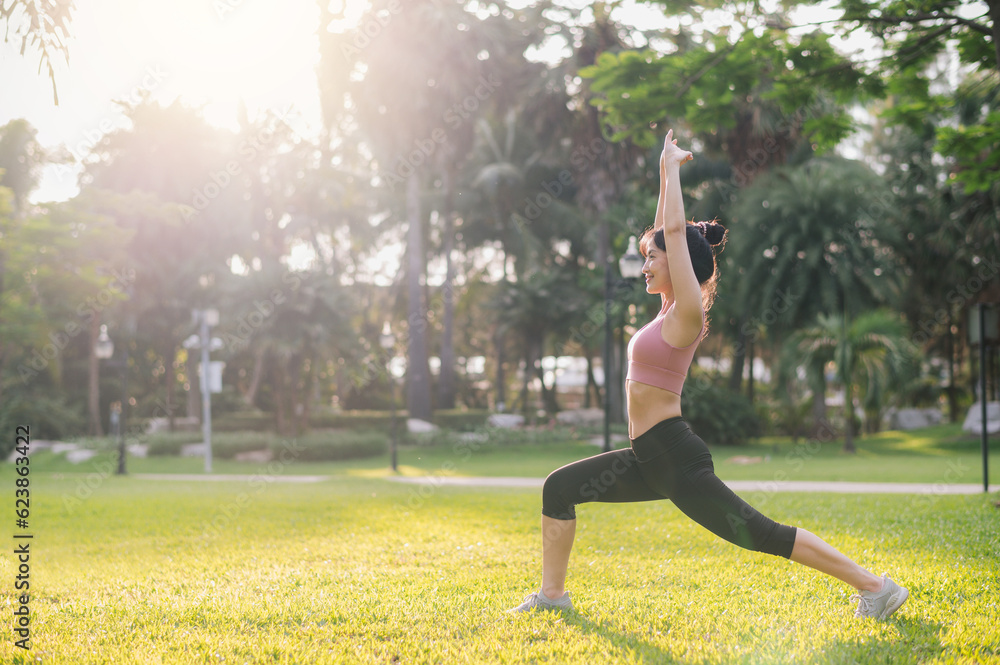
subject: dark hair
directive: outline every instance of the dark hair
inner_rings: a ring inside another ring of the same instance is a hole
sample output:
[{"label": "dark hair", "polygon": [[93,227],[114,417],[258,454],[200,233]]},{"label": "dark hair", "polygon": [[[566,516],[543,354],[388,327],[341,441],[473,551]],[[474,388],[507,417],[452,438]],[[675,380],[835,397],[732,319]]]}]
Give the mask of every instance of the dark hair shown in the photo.
[{"label": "dark hair", "polygon": [[[702,285],[703,299],[706,311],[710,308],[715,295],[716,281],[716,263],[714,247],[722,248],[726,240],[727,232],[725,227],[713,220],[708,222],[686,223],[686,238],[693,268],[698,282]],[[643,235],[640,241],[640,248],[644,256],[651,240],[662,251],[666,251],[663,228],[654,231],[651,227]]]}]

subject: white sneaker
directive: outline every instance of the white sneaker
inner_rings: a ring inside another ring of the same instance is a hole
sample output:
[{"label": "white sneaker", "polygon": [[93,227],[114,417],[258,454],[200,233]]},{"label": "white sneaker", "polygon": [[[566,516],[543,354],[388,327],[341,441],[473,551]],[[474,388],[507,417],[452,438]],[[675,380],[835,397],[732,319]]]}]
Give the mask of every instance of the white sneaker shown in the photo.
[{"label": "white sneaker", "polygon": [[523,603],[508,611],[511,613],[520,612],[524,612],[536,609],[543,610],[553,610],[560,611],[573,610],[573,606],[568,592],[564,592],[558,599],[550,599],[541,591],[529,594],[525,599]]},{"label": "white sneaker", "polygon": [[908,590],[898,585],[886,575],[882,575],[884,582],[881,590],[877,592],[862,591],[852,596],[850,600],[858,600],[858,606],[854,616],[860,618],[867,618],[886,619],[899,609],[908,598]]}]

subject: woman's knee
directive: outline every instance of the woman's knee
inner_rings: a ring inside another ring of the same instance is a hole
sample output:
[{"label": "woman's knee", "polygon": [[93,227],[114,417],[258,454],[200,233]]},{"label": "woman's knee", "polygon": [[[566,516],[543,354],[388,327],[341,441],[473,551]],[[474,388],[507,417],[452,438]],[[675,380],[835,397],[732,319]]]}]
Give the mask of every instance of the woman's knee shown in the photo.
[{"label": "woman's knee", "polygon": [[542,514],[548,517],[561,520],[575,519],[574,498],[577,489],[572,472],[568,474],[565,467],[551,472],[546,478],[543,485],[542,496],[543,505]]}]

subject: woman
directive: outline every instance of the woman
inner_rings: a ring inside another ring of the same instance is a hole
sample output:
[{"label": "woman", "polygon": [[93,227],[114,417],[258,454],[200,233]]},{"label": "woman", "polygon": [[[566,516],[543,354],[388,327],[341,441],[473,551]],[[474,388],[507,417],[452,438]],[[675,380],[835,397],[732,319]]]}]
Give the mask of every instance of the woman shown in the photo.
[{"label": "woman", "polygon": [[681,164],[692,159],[692,154],[677,147],[670,131],[667,135],[660,161],[661,186],[654,226],[642,239],[647,293],[660,294],[662,306],[657,317],[633,336],[628,348],[627,405],[631,446],[575,462],[552,472],[544,482],[542,515],[543,570],[541,590],[531,594],[512,612],[536,609],[573,609],[564,585],[575,533],[575,505],[588,502],[628,502],[670,499],[688,516],[720,537],[742,547],[791,559],[844,581],[858,590],[856,617],[887,618],[907,600],[908,592],[887,577],[872,574],[808,531],[774,522],[741,499],[716,476],[709,449],[682,421],[680,392],[695,350],[706,331],[705,311],[711,305],[715,284],[715,260],[712,246],[722,244],[726,230],[716,223],[686,224],[678,172]]}]

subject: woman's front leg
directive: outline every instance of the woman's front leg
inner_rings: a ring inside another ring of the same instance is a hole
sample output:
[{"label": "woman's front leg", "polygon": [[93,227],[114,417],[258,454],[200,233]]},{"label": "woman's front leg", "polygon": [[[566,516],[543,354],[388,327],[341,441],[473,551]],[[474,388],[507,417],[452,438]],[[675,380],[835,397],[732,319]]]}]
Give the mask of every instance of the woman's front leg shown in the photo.
[{"label": "woman's front leg", "polygon": [[542,591],[548,598],[553,599],[561,597],[565,591],[565,584],[569,559],[575,537],[576,520],[559,520],[543,515],[541,519],[543,550],[543,570]]}]

